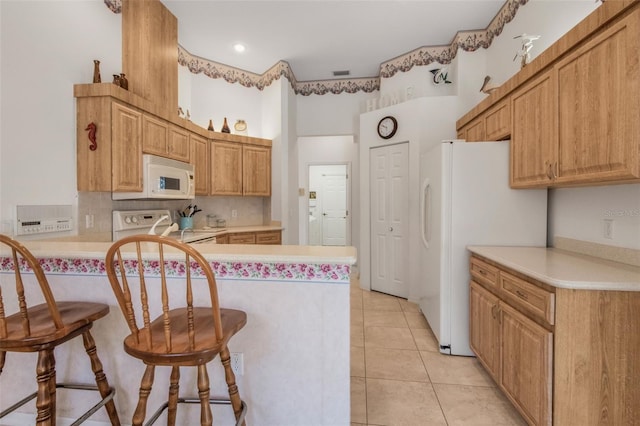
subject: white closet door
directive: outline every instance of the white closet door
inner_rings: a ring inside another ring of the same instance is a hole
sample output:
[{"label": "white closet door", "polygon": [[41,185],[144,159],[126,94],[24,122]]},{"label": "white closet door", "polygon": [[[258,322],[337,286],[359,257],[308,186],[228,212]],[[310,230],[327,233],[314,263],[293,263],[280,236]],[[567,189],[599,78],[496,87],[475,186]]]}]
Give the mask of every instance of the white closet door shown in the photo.
[{"label": "white closet door", "polygon": [[400,297],[408,297],[408,278],[409,274],[408,231],[409,198],[408,177],[408,143],[393,145],[370,149],[370,175],[371,207],[370,212],[371,234],[371,289]]}]

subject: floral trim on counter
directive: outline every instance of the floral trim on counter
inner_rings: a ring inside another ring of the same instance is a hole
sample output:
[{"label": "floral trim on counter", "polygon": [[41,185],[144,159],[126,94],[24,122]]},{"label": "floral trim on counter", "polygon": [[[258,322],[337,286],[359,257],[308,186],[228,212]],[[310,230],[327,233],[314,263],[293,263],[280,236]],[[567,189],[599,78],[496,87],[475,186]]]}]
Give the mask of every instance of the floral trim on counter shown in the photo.
[{"label": "floral trim on counter", "polygon": [[[212,261],[210,265],[217,279],[236,280],[298,281],[317,282],[349,283],[351,269],[349,265],[339,264],[318,264],[267,262],[224,262]],[[104,260],[98,259],[42,258],[38,260],[46,274],[101,275],[107,275]],[[184,262],[167,260],[165,264],[165,271],[168,277],[183,277],[187,274]],[[156,260],[143,261],[146,277],[155,277],[160,276],[160,262]],[[0,273],[13,273],[13,259],[9,257],[0,257]],[[137,275],[138,262],[134,260],[125,260],[125,269],[128,276]],[[21,262],[20,271],[31,272],[30,268],[25,263]],[[202,277],[198,269],[192,267],[192,277]]]},{"label": "floral trim on counter", "polygon": [[[459,48],[468,51],[474,51],[480,48],[488,48],[496,36],[500,35],[505,25],[514,18],[520,6],[524,5],[530,0],[507,0],[486,29],[470,31],[458,31],[450,45],[442,46],[424,46],[380,64],[379,77],[308,81],[297,81],[289,64],[281,60],[261,75],[193,55],[181,46],[178,46],[178,61],[180,65],[185,66],[194,74],[202,73],[213,79],[221,78],[230,83],[238,83],[245,87],[254,87],[261,91],[275,81],[282,77],[287,79],[295,93],[303,96],[348,93],[352,94],[360,91],[370,93],[380,89],[380,78],[389,78],[400,72],[407,72],[415,66],[425,66],[435,62],[445,65],[450,63],[456,56]],[[122,0],[104,0],[105,5],[115,13],[122,13]]]}]

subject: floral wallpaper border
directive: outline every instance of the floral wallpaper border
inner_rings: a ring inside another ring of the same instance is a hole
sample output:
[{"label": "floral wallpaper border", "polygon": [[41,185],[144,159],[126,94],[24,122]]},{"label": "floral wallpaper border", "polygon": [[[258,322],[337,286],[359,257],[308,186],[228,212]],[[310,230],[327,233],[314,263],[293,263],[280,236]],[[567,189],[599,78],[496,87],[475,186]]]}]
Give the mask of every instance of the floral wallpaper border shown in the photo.
[{"label": "floral wallpaper border", "polygon": [[[217,279],[236,280],[296,281],[298,282],[349,283],[351,269],[350,265],[338,264],[317,264],[270,262],[225,262],[213,261],[209,263]],[[39,262],[46,274],[66,275],[105,276],[106,272],[104,259],[58,258],[40,258]],[[165,265],[165,271],[168,277],[178,278],[186,275],[185,263],[180,261],[167,261]],[[156,260],[144,261],[144,270],[147,277],[155,277],[160,276],[160,262]],[[13,273],[14,269],[12,257],[0,257],[0,273]],[[137,275],[138,262],[135,260],[125,260],[126,275]],[[31,272],[31,268],[22,262],[20,269],[25,272]],[[192,277],[198,277],[202,276],[197,269],[192,268]]]},{"label": "floral wallpaper border", "polygon": [[[310,81],[297,81],[289,64],[281,60],[261,75],[193,55],[180,45],[178,49],[178,61],[180,65],[185,66],[194,74],[202,73],[211,78],[221,78],[230,83],[238,83],[246,87],[254,87],[261,91],[282,77],[286,78],[296,94],[307,96],[314,94],[318,95],[362,92],[369,93],[380,89],[380,78],[389,78],[400,72],[407,72],[415,66],[425,66],[435,62],[448,65],[456,56],[459,48],[468,51],[474,51],[480,48],[488,48],[496,36],[500,35],[505,25],[514,18],[520,6],[524,5],[530,0],[507,0],[485,30],[461,31],[456,34],[450,45],[421,47],[382,63],[377,77]],[[122,0],[104,0],[105,5],[115,13],[121,13]]]}]

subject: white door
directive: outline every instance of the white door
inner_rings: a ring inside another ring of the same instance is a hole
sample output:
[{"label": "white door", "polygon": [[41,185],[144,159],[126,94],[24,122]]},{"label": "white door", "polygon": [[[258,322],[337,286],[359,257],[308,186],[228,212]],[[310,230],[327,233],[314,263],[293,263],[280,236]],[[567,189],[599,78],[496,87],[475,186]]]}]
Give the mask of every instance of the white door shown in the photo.
[{"label": "white door", "polygon": [[346,166],[344,166],[346,172],[339,174],[324,174],[322,178],[322,203],[323,211],[322,215],[323,227],[323,246],[343,246],[347,245],[347,222],[348,217],[347,204],[347,179]]},{"label": "white door", "polygon": [[371,289],[401,297],[407,297],[409,269],[408,235],[409,194],[408,180],[408,143],[370,149],[370,175],[371,207],[370,212],[371,234]]}]

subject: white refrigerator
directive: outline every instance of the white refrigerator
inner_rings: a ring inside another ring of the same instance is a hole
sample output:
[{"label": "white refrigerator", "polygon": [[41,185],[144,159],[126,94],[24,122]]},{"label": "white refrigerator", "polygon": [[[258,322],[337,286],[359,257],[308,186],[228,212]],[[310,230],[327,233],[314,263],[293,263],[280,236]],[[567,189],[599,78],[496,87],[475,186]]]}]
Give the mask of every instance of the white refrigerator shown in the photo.
[{"label": "white refrigerator", "polygon": [[420,196],[421,256],[420,286],[417,294],[420,307],[439,343],[441,352],[453,355],[473,355],[469,345],[469,257],[467,245],[546,246],[547,226],[547,189],[524,189],[514,190],[509,187],[509,141],[467,143],[460,141],[444,141],[426,148],[421,154],[420,169],[421,192]]}]

